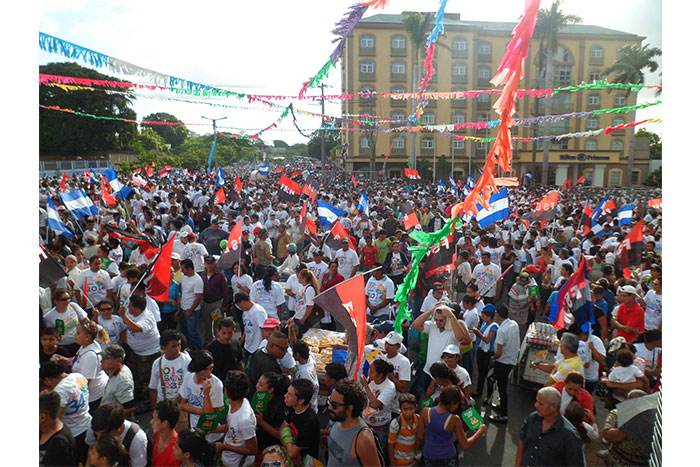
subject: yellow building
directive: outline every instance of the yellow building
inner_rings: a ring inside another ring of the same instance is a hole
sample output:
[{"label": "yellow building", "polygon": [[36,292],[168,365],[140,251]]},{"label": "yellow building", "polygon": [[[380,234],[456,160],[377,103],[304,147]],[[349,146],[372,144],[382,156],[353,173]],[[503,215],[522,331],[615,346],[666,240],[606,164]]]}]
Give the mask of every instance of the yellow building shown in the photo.
[{"label": "yellow building", "polygon": [[[399,15],[379,14],[361,20],[346,41],[343,56],[343,94],[367,90],[382,92],[413,92],[413,48]],[[458,91],[494,89],[489,81],[497,70],[516,23],[461,21],[458,14],[445,13],[445,34],[438,37],[434,60],[435,72],[425,91]],[[562,184],[565,179],[586,175],[595,186],[624,185],[632,127],[592,138],[573,138],[559,142],[552,140],[549,153],[550,183]],[[560,47],[554,57],[554,88],[601,79],[601,72],[614,63],[617,48],[623,45],[641,45],[644,37],[592,25],[568,25],[559,32]],[[416,133],[416,160],[426,159],[431,170],[434,163],[439,177],[448,175],[453,159],[455,179],[464,179],[469,167],[476,176],[490,148],[490,142],[457,141],[438,132],[422,131]],[[498,116],[491,108],[497,97],[483,93],[474,99],[430,100],[420,120],[427,125],[498,120]],[[348,144],[346,169],[358,172],[371,172],[374,159],[374,173],[379,171],[390,146],[399,133],[343,131],[343,142]],[[599,90],[559,93],[552,97],[552,115],[628,106],[636,103],[636,92]],[[369,114],[396,119],[406,118],[412,114],[411,100],[397,100],[381,97],[351,99],[343,103],[343,113],[347,115]],[[599,115],[593,119],[571,118],[551,125],[551,135],[589,131],[633,121],[634,113]],[[531,171],[537,180],[541,179],[542,140],[535,145],[515,140],[513,166],[515,176]],[[407,132],[393,148],[386,168],[388,177],[401,177],[411,149],[411,134]],[[538,78],[539,40],[533,39],[520,89],[545,88],[544,78]],[[632,179],[634,186],[647,180],[649,160],[648,140],[637,138]],[[544,115],[544,100],[526,97],[516,101],[516,119]],[[457,134],[494,138],[498,129],[494,127],[488,130],[462,129]],[[536,137],[533,127],[517,126],[513,128],[513,137]],[[423,76],[424,43],[418,55],[418,71]]]}]

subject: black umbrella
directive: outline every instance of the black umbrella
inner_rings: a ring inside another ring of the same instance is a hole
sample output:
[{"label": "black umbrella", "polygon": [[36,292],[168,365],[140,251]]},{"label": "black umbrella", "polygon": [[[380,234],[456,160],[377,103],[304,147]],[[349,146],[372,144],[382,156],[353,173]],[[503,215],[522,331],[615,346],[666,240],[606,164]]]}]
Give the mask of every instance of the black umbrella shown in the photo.
[{"label": "black umbrella", "polygon": [[622,402],[617,406],[618,414],[618,429],[643,446],[647,446],[651,445],[653,434],[653,430],[659,402],[659,392],[648,395],[627,400]]}]

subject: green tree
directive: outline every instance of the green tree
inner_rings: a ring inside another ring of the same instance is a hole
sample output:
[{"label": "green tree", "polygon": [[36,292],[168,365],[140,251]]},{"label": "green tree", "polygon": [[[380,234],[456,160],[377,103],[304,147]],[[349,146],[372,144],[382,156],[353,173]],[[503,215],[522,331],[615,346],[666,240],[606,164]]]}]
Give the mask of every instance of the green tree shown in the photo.
[{"label": "green tree", "polygon": [[[315,130],[312,134],[307,146],[307,155],[310,157],[321,160],[321,130]],[[339,131],[326,131],[325,134],[326,142],[325,140],[326,152],[330,154],[341,146],[341,136]]]},{"label": "green tree", "polygon": [[284,141],[280,140],[274,140],[273,142],[273,146],[277,148],[288,148],[290,147],[289,144]]},{"label": "green tree", "polygon": [[[411,89],[413,93],[418,92],[418,86],[420,81],[419,74],[419,53],[425,46],[426,40],[434,22],[434,13],[427,13],[411,12],[407,11],[402,13],[402,21],[409,40],[413,45]],[[410,140],[410,160],[412,165],[416,166],[416,133],[411,131]],[[412,114],[416,113],[417,104],[416,100],[412,99],[411,104]]]},{"label": "green tree", "polygon": [[[539,11],[534,33],[535,37],[540,39],[539,53],[538,57],[540,61],[540,70],[545,76],[545,89],[552,89],[553,85],[554,71],[553,59],[559,47],[558,33],[565,25],[580,23],[582,19],[578,16],[564,14],[559,8],[563,0],[554,0],[549,9],[541,8]],[[542,185],[549,185],[549,139],[545,137],[543,148]],[[545,116],[549,116],[551,113],[552,102],[551,98],[545,100]],[[544,136],[550,136],[551,132],[551,127],[549,121],[546,121],[544,127]],[[547,64],[542,68],[542,62],[544,58]]]},{"label": "green tree", "polygon": [[419,173],[421,179],[426,180],[432,180],[432,162],[424,158],[422,158],[417,161],[417,165],[416,169]]},{"label": "green tree", "polygon": [[643,128],[636,132],[636,136],[643,137],[649,137],[650,141],[650,158],[653,160],[662,160],[662,142],[660,136]]},{"label": "green tree", "polygon": [[651,173],[650,173],[647,179],[644,184],[646,186],[658,187],[662,187],[662,167],[660,167]]},{"label": "green tree", "polygon": [[[154,129],[153,130],[161,136],[165,143],[170,144],[173,149],[179,146],[184,142],[188,135],[188,129],[183,125],[156,125],[142,124],[142,127]],[[161,112],[150,114],[143,119],[146,121],[150,121],[174,123],[184,123],[172,114]]]},{"label": "green tree", "polygon": [[[617,83],[645,84],[644,72],[647,70],[653,73],[658,69],[658,63],[653,59],[661,54],[660,48],[650,47],[648,44],[642,47],[626,45],[619,48],[614,64],[603,71],[604,75],[614,74],[612,81]],[[629,129],[630,139],[628,157],[628,167],[626,177],[626,185],[631,187],[631,180],[634,162],[634,148],[635,144],[634,131]],[[631,111],[631,121],[635,121],[636,111]],[[632,105],[636,105],[637,97],[637,93],[635,93]],[[632,91],[628,89],[627,95]]]},{"label": "green tree", "polygon": [[[39,149],[42,154],[75,156],[101,151],[127,149],[137,133],[137,124],[117,120],[95,119],[58,111],[39,108]],[[85,90],[67,90],[50,86],[39,86],[39,104],[47,106],[54,106],[104,117],[136,120],[136,114],[132,108],[133,93],[126,91],[122,93],[108,93]],[[81,66],[74,63],[51,63],[38,68],[40,73],[102,80],[123,81],[118,79]],[[103,89],[98,86],[92,86],[98,89]]]}]

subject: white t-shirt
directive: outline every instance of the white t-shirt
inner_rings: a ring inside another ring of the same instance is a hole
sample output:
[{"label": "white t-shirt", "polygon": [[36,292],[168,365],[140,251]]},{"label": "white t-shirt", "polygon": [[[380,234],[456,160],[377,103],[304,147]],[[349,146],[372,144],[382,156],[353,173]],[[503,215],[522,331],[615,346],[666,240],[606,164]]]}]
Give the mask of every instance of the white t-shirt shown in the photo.
[{"label": "white t-shirt", "polygon": [[302,288],[301,284],[299,283],[297,273],[290,275],[285,284],[285,290],[290,292],[293,294],[288,296],[287,302],[287,306],[290,311],[296,309],[296,295]]},{"label": "white t-shirt", "polygon": [[465,324],[467,331],[470,335],[472,342],[476,342],[476,336],[474,332],[470,329],[472,326],[478,328],[478,324],[480,319],[479,314],[476,307],[469,310],[462,308],[463,312],[462,317],[462,321]]},{"label": "white t-shirt", "polygon": [[92,272],[89,268],[80,273],[76,287],[83,293],[86,286],[85,284],[87,280],[87,294],[89,301],[87,306],[89,307],[90,301],[96,307],[98,302],[107,298],[108,291],[114,289],[111,277],[108,272],[101,269],[96,272]]},{"label": "white t-shirt", "polygon": [[[373,276],[368,280],[365,289],[365,293],[368,298],[368,305],[377,306],[386,299],[393,299],[395,292],[395,286],[393,282],[386,274],[382,279],[377,279]],[[394,307],[391,302],[371,315],[374,317],[386,315],[391,316]],[[369,308],[367,308],[367,313],[370,314]]]},{"label": "white t-shirt", "polygon": [[163,390],[161,389],[160,366],[162,360],[163,381],[165,384],[165,394],[167,399],[172,400],[177,398],[185,376],[188,372],[187,367],[191,360],[190,355],[185,352],[181,352],[176,359],[169,360],[162,356],[155,360],[152,365],[149,385],[149,389],[156,389],[157,398],[157,402],[163,401]]},{"label": "white t-shirt", "polygon": [[245,337],[244,348],[251,354],[257,350],[262,339],[261,332],[261,327],[269,316],[261,305],[254,303],[252,307],[248,310],[243,312],[242,317],[244,328]]},{"label": "white t-shirt", "polygon": [[91,425],[92,418],[88,412],[89,406],[89,392],[87,379],[81,373],[71,373],[60,381],[54,389],[60,396],[60,406],[65,408],[61,420],[65,425],[69,427],[75,437],[85,432]]},{"label": "white t-shirt", "polygon": [[362,417],[367,424],[373,426],[380,426],[388,424],[391,420],[392,414],[392,404],[396,396],[396,388],[393,382],[387,378],[378,386],[374,381],[370,381],[368,385],[371,392],[383,405],[381,409],[375,409],[371,407],[369,402],[363,412]]},{"label": "white t-shirt", "polygon": [[470,377],[470,376],[467,370],[459,365],[458,364],[454,370],[456,374],[460,380],[462,382],[464,387],[470,386],[472,383]]},{"label": "white t-shirt", "polygon": [[109,345],[114,345],[119,343],[120,334],[127,329],[121,317],[117,315],[112,315],[109,320],[104,319],[102,316],[98,316],[98,324],[104,328],[108,334],[110,339]]},{"label": "white t-shirt", "polygon": [[428,333],[428,346],[425,365],[423,371],[430,376],[429,368],[433,363],[440,360],[443,350],[449,344],[459,346],[459,342],[456,338],[453,331],[449,330],[446,328],[441,332],[436,325],[434,321],[431,320],[424,323],[424,333]]},{"label": "white t-shirt", "polygon": [[125,313],[131,320],[143,329],[139,332],[133,332],[127,328],[127,342],[135,354],[142,356],[149,356],[159,352],[160,348],[159,342],[160,336],[155,319],[152,313],[145,310],[137,316],[133,316],[130,312]]},{"label": "white t-shirt", "polygon": [[263,280],[254,281],[251,291],[250,297],[253,302],[260,305],[265,310],[268,317],[274,318],[279,320],[280,318],[278,314],[277,307],[283,304],[285,299],[284,291],[279,283],[273,280],[269,291],[264,288]]},{"label": "white t-shirt", "polygon": [[76,302],[70,302],[65,312],[60,314],[54,306],[44,317],[44,322],[47,327],[57,327],[56,322],[58,320],[62,320],[64,324],[64,334],[59,344],[65,346],[75,343],[75,335],[78,327],[81,321],[87,319],[87,314]]},{"label": "white t-shirt", "polygon": [[[245,446],[245,441],[250,439],[256,436],[257,419],[248,400],[243,398],[241,407],[235,412],[227,414],[228,427],[222,442],[226,445],[242,447]],[[247,467],[253,465],[255,459],[255,455],[250,455],[246,456],[232,451],[224,450],[222,453],[222,464],[225,466],[239,467],[243,466]]]},{"label": "white t-shirt", "polygon": [[642,371],[636,366],[633,364],[627,367],[618,366],[613,368],[610,373],[608,377],[609,381],[616,383],[630,383],[635,381],[637,377],[641,377],[644,376]]},{"label": "white t-shirt", "polygon": [[193,260],[195,273],[199,273],[205,271],[203,257],[209,253],[203,244],[195,242],[196,243],[189,243],[182,248],[181,258],[182,260],[189,259]]},{"label": "white t-shirt", "polygon": [[[147,449],[148,441],[146,433],[143,429],[139,429],[132,440],[128,452],[132,467],[145,467],[147,464]],[[91,447],[96,441],[96,437],[92,428],[88,428],[85,441]],[[126,420],[124,422],[124,428],[120,435],[120,439],[123,443],[126,436],[132,425],[132,421]]]},{"label": "white t-shirt", "polygon": [[313,286],[308,285],[299,289],[295,296],[296,299],[295,304],[295,313],[294,318],[299,319],[303,318],[306,313],[308,306],[313,306],[316,293]]},{"label": "white t-shirt", "polygon": [[658,329],[662,319],[662,295],[656,294],[653,290],[649,290],[644,297],[645,305],[646,303],[645,316],[645,330]]},{"label": "white t-shirt", "polygon": [[81,373],[88,380],[90,397],[88,402],[93,402],[98,400],[103,396],[105,387],[108,381],[108,377],[101,367],[101,348],[98,342],[92,342],[90,345],[80,348],[76,354],[74,362],[72,367],[72,371]]},{"label": "white t-shirt", "polygon": [[252,277],[247,274],[243,274],[240,276],[232,276],[230,282],[235,291],[235,293],[241,290],[237,286],[241,285],[251,290],[253,283]]},{"label": "white t-shirt", "polygon": [[643,359],[645,362],[645,368],[648,370],[653,370],[657,369],[659,365],[659,361],[662,349],[660,347],[656,347],[650,350],[646,348],[645,344],[641,343],[634,344],[636,351],[636,356]]},{"label": "white t-shirt", "polygon": [[318,283],[320,282],[323,276],[329,269],[328,264],[323,261],[318,263],[314,262],[307,263],[307,269],[313,273]]},{"label": "white t-shirt", "polygon": [[[385,353],[380,356],[394,366],[394,377],[399,381],[411,381],[411,364],[408,358],[400,353],[398,353],[392,358],[388,358]],[[399,392],[397,388],[397,396],[392,403],[391,409],[392,413],[400,413],[400,408],[398,402],[398,396]]]},{"label": "white t-shirt", "polygon": [[203,288],[204,286],[202,278],[197,274],[189,276],[183,273],[180,279],[181,297],[180,307],[184,314],[193,304],[195,302],[196,294],[203,293]]},{"label": "white t-shirt", "polygon": [[[604,357],[606,356],[606,351],[605,346],[599,337],[589,333],[588,341],[579,341],[579,347],[578,352],[581,357],[584,364],[583,371],[585,381],[589,382],[592,381],[597,381],[599,377],[599,363],[593,358],[591,349],[587,344],[592,341],[596,351]],[[590,362],[588,368],[584,367],[586,362]],[[584,344],[586,350],[583,350],[581,344]]]},{"label": "white t-shirt", "polygon": [[495,350],[499,344],[503,345],[502,354],[497,360],[499,362],[504,364],[515,365],[517,362],[520,345],[519,332],[519,328],[517,323],[507,317],[500,325],[496,335],[495,344]]},{"label": "white t-shirt", "polygon": [[318,404],[319,384],[316,367],[317,367],[316,362],[312,354],[310,354],[308,362],[302,364],[302,363],[297,362],[293,371],[293,379],[305,379],[310,380],[313,384],[314,392],[310,402],[310,405],[315,412],[318,412]]},{"label": "white t-shirt", "polygon": [[[202,385],[195,383],[194,379],[195,373],[187,373],[180,388],[179,395],[185,399],[191,405],[196,408],[204,408],[205,398]],[[216,376],[212,374],[211,378],[210,399],[214,409],[224,406],[223,395],[223,384]],[[195,428],[199,420],[200,415],[189,413],[190,427]],[[206,435],[206,439],[211,442],[220,438],[221,434],[215,433]]]},{"label": "white t-shirt", "polygon": [[359,266],[359,258],[356,252],[350,248],[345,252],[342,248],[337,250],[335,258],[338,262],[338,273],[347,279],[352,277],[352,271],[355,266]]},{"label": "white t-shirt", "polygon": [[492,262],[488,266],[481,263],[476,265],[472,275],[476,282],[479,292],[482,297],[494,297],[498,287],[496,286],[491,287],[501,275],[501,268]]}]

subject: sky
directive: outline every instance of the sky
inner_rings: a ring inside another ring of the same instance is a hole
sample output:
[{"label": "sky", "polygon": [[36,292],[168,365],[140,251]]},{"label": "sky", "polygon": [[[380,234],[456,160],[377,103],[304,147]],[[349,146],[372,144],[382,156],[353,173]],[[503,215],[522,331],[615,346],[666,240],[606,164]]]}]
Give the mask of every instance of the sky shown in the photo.
[{"label": "sky", "polygon": [[[297,95],[302,84],[317,72],[334,49],[332,28],[354,2],[348,0],[318,1],[261,0],[254,2],[201,0],[194,3],[177,0],[168,2],[121,0],[41,0],[38,4],[38,25],[40,31],[107,55],[165,74],[234,91],[259,94]],[[229,98],[215,102],[240,107],[235,109],[138,97],[134,107],[140,120],[152,112],[169,112],[188,124],[190,130],[200,133],[212,132],[211,122],[201,117],[226,118],[216,124],[224,131],[254,133],[276,121],[282,110]],[[651,46],[661,47],[661,0],[610,1],[606,0],[565,0],[562,8],[566,13],[579,15],[585,24],[592,24],[644,36]],[[524,0],[493,0],[482,2],[452,0],[447,3],[446,13],[460,13],[463,20],[486,21],[517,21],[524,7]],[[435,11],[440,1],[390,0],[385,10],[369,10],[364,17],[379,13],[399,14],[404,10]],[[281,138],[291,144],[309,141],[294,128],[291,119],[284,119],[278,129],[266,132],[262,137],[268,143]],[[327,93],[341,93],[340,62],[327,79]],[[311,130],[320,127],[320,118],[297,113],[299,128]],[[294,101],[294,108],[320,113],[321,105],[313,101]],[[658,116],[662,110],[660,105],[636,112],[638,120]],[[67,60],[61,56],[39,51],[39,64]],[[105,74],[145,84],[144,79],[126,75],[116,75],[109,69],[98,69]],[[326,101],[326,114],[341,116],[340,104]],[[652,91],[642,91],[637,101],[656,100]],[[658,72],[647,77],[647,84],[658,84]],[[140,91],[148,95],[173,96],[169,93],[155,94],[149,91]],[[540,7],[549,7],[551,1],[543,0]],[[309,95],[320,94],[319,89],[311,89]],[[651,130],[660,133],[660,125],[654,125]]]}]

